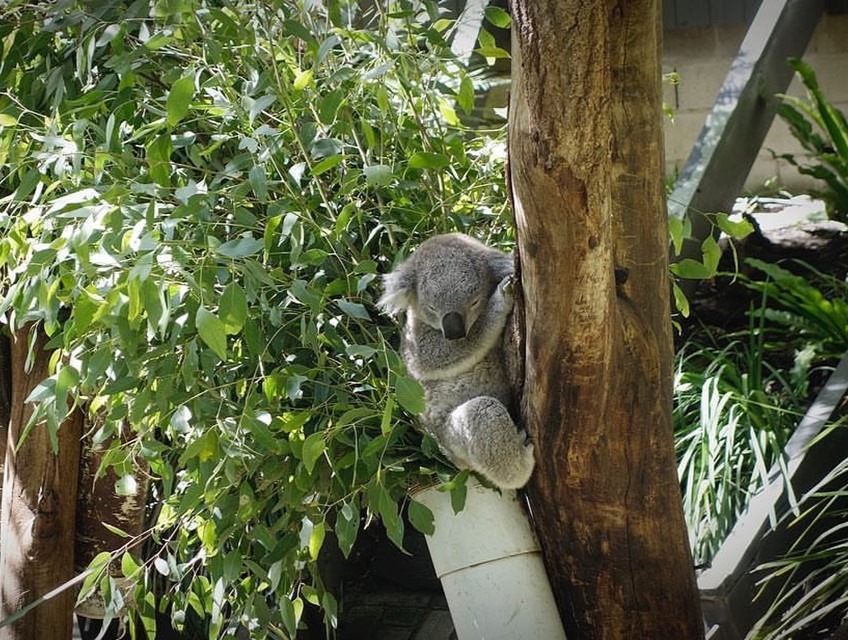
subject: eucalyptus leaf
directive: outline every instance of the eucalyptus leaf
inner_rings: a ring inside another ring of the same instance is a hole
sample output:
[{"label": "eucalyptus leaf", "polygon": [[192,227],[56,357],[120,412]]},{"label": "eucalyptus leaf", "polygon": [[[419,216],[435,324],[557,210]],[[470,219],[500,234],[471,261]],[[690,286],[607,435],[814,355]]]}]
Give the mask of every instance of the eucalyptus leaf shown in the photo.
[{"label": "eucalyptus leaf", "polygon": [[188,113],[194,92],[194,78],[189,75],[178,79],[172,86],[169,92],[166,103],[167,119],[169,125],[173,127],[181,121]]},{"label": "eucalyptus leaf", "polygon": [[268,192],[267,179],[264,167],[260,165],[256,165],[249,171],[249,182],[257,198],[264,201],[268,196]]},{"label": "eucalyptus leaf", "polygon": [[325,451],[325,438],[324,434],[320,432],[316,432],[307,437],[303,445],[302,460],[307,472],[311,474],[317,461]]},{"label": "eucalyptus leaf", "polygon": [[198,334],[203,341],[208,346],[224,361],[227,357],[227,342],[225,324],[215,315],[202,306],[199,306],[195,318]]},{"label": "eucalyptus leaf", "polygon": [[338,300],[336,303],[345,314],[352,318],[369,321],[371,318],[367,310],[362,304],[351,302],[347,300]]},{"label": "eucalyptus leaf", "polygon": [[120,496],[134,496],[137,494],[139,485],[134,476],[130,474],[125,474],[118,479],[115,483],[115,493]]},{"label": "eucalyptus leaf", "polygon": [[447,155],[439,153],[427,152],[417,152],[410,157],[407,164],[411,169],[435,169],[444,167],[449,164],[449,159]]},{"label": "eucalyptus leaf", "polygon": [[334,154],[324,158],[313,166],[311,171],[314,176],[319,176],[337,166],[345,160],[345,156],[342,154]]},{"label": "eucalyptus leaf", "polygon": [[339,546],[344,556],[348,558],[356,540],[360,524],[360,512],[358,506],[355,502],[346,502],[339,511],[335,525],[335,531]]},{"label": "eucalyptus leaf", "polygon": [[496,27],[503,29],[508,29],[511,24],[511,17],[508,12],[501,8],[493,5],[485,7],[484,13],[487,20]]},{"label": "eucalyptus leaf", "polygon": [[264,245],[263,241],[248,235],[246,235],[237,239],[228,241],[220,245],[216,249],[217,253],[228,258],[235,259],[243,258],[254,255],[262,250]]},{"label": "eucalyptus leaf", "polygon": [[130,578],[134,578],[141,568],[141,567],[131,553],[127,551],[121,557],[121,570],[124,577]]},{"label": "eucalyptus leaf", "polygon": [[413,414],[417,414],[424,411],[424,391],[420,384],[415,380],[408,376],[398,376],[395,381],[395,393],[398,401],[403,408]]},{"label": "eucalyptus leaf", "polygon": [[363,173],[367,185],[372,187],[379,186],[385,186],[391,183],[393,176],[391,167],[381,164],[380,164],[363,167]]},{"label": "eucalyptus leaf", "polygon": [[415,500],[409,500],[407,513],[411,524],[420,532],[426,535],[432,535],[435,531],[434,516],[431,510],[425,505]]},{"label": "eucalyptus leaf", "polygon": [[309,555],[313,560],[317,560],[320,551],[324,541],[326,532],[326,526],[323,520],[315,524],[310,535],[308,546]]},{"label": "eucalyptus leaf", "polygon": [[223,289],[219,303],[219,314],[225,333],[229,335],[238,334],[242,329],[247,318],[248,312],[248,306],[246,296],[242,288],[234,280]]}]

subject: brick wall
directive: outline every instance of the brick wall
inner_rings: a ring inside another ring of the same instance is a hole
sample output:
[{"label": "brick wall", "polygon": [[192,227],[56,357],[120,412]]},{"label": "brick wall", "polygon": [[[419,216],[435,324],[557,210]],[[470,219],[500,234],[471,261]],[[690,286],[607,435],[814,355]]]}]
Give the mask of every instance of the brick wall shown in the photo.
[{"label": "brick wall", "polygon": [[[675,112],[674,121],[665,122],[666,167],[670,174],[682,167],[697,137],[733,59],[746,33],[745,25],[667,29],[664,34],[663,68],[665,72],[676,71],[680,76],[679,85],[664,87],[664,99]],[[848,15],[824,14],[803,57],[815,70],[824,93],[842,111],[848,113]],[[785,124],[778,118],[774,123],[746,183],[746,190],[761,192],[768,181],[799,190],[811,185],[810,178],[799,175],[786,161],[774,159],[774,154],[802,152],[800,146],[790,134]],[[803,87],[794,79],[789,93],[803,96]]]}]

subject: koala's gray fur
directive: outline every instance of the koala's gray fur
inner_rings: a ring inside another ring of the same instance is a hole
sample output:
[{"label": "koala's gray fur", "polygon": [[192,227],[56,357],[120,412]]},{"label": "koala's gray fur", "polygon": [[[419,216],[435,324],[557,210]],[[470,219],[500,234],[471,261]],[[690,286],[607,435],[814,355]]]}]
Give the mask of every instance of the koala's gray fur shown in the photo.
[{"label": "koala's gray fur", "polygon": [[467,468],[479,473],[500,488],[519,488],[528,481],[534,467],[533,446],[527,440],[526,433],[518,429],[508,411],[513,401],[505,375],[502,341],[504,327],[513,305],[511,290],[513,262],[511,257],[463,234],[436,235],[424,242],[413,255],[384,277],[385,292],[378,304],[391,316],[403,311],[406,317],[402,338],[401,351],[410,375],[421,383],[425,392],[425,410],[421,417],[423,427],[434,436],[447,456],[460,468]]}]

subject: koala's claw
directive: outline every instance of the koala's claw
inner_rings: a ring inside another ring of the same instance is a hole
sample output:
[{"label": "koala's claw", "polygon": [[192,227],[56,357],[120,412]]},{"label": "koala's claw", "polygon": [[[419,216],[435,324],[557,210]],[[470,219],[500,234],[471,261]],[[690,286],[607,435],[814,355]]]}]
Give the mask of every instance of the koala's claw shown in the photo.
[{"label": "koala's claw", "polygon": [[512,309],[514,302],[514,293],[515,285],[513,276],[509,275],[502,279],[498,285],[498,290],[499,296],[503,301],[505,305],[505,311],[507,312]]}]

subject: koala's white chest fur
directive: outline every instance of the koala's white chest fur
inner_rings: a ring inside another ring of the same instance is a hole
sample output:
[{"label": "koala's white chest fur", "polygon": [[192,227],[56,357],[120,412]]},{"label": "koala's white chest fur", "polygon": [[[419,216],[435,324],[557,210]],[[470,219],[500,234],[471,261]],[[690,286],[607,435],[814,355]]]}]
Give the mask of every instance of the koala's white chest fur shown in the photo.
[{"label": "koala's white chest fur", "polygon": [[403,352],[408,370],[412,376],[420,382],[425,392],[425,410],[421,416],[422,423],[430,432],[438,431],[438,426],[444,422],[455,408],[471,399],[484,395],[495,398],[508,408],[512,405],[511,394],[503,368],[503,356],[500,344],[495,345],[481,357],[471,358],[459,363],[451,363],[443,373],[449,374],[435,376],[430,372],[423,372],[417,366],[414,342],[405,341]]}]

